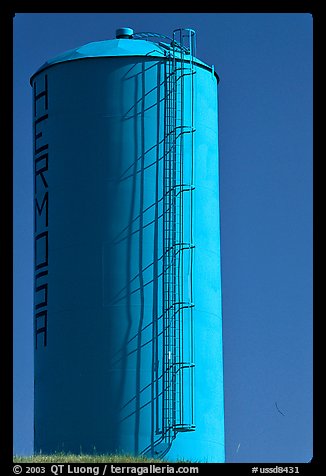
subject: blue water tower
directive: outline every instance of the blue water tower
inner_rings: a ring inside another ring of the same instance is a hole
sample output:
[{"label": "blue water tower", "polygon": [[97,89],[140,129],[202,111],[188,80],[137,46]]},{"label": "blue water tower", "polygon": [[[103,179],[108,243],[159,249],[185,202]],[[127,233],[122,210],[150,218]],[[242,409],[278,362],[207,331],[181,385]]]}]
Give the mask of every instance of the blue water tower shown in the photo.
[{"label": "blue water tower", "polygon": [[220,248],[217,73],[196,57],[196,33],[191,29],[177,29],[171,37],[152,33],[135,33],[129,28],[119,28],[116,39],[91,43],[69,51],[47,62],[32,76],[34,140],[34,277],[35,399],[34,437],[35,452],[106,453],[142,454],[172,461],[183,459],[222,463],[225,459]]}]

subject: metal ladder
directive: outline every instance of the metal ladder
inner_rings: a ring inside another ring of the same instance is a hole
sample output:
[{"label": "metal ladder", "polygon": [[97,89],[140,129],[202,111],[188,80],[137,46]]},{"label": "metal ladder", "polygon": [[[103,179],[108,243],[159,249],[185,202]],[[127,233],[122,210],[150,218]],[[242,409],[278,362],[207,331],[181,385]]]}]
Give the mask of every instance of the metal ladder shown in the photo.
[{"label": "metal ladder", "polygon": [[[194,161],[194,78],[195,71],[194,62],[196,40],[195,32],[189,29],[178,29],[173,32],[173,38],[165,67],[164,153],[163,192],[163,364],[162,387],[162,435],[166,443],[171,443],[179,431],[195,431],[194,416],[194,356],[193,323],[192,269],[194,244],[192,234],[193,185]],[[188,277],[188,286],[185,282]]]}]

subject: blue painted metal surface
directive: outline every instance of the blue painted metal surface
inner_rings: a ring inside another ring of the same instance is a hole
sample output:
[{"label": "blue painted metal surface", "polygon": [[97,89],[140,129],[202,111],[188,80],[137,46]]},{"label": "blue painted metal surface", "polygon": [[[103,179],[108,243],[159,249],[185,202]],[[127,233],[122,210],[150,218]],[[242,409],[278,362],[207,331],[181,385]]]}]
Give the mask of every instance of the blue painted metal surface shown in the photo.
[{"label": "blue painted metal surface", "polygon": [[[194,381],[184,378],[185,414],[191,411],[187,395],[193,398],[195,431],[178,432],[170,445],[162,436],[164,395],[163,374],[163,242],[164,132],[167,57],[159,45],[144,40],[118,39],[84,45],[44,64],[32,78],[34,107],[35,242],[35,452],[50,453],[57,451],[92,453],[141,453],[168,458],[218,462],[224,462],[224,420],[219,201],[217,106],[217,79],[209,67],[195,59],[194,133],[193,212],[183,214],[186,230],[191,220],[194,244],[192,265],[193,315],[193,342],[184,346],[194,345]],[[184,162],[191,157],[191,141],[184,137]],[[185,102],[189,93],[186,79]]]}]

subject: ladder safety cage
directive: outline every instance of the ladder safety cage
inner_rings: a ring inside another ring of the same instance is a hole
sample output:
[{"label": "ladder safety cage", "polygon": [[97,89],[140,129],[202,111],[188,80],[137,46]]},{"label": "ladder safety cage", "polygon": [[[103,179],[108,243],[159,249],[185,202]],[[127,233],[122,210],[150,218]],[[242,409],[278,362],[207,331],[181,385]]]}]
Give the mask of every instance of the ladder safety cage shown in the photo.
[{"label": "ladder safety cage", "polygon": [[164,119],[163,208],[163,363],[162,386],[162,438],[170,444],[179,431],[195,431],[194,416],[194,373],[193,298],[192,283],[193,253],[195,246],[193,242],[193,210],[194,174],[194,89],[196,33],[190,29],[176,29],[173,33],[165,64]]}]

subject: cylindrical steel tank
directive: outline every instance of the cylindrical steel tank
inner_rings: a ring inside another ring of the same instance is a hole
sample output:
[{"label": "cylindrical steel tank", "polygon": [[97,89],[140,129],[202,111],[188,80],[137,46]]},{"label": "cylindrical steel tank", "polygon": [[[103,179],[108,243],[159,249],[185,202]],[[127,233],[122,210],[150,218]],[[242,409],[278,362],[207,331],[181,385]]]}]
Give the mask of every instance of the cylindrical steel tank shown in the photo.
[{"label": "cylindrical steel tank", "polygon": [[[217,76],[213,69],[169,41],[157,43],[133,35],[131,28],[118,29],[117,39],[91,43],[67,52],[43,65],[32,77],[34,140],[35,293],[34,304],[35,368],[35,399],[34,440],[35,452],[129,453],[177,459],[224,462],[224,422],[219,197]],[[173,163],[180,167],[177,181]]]}]

